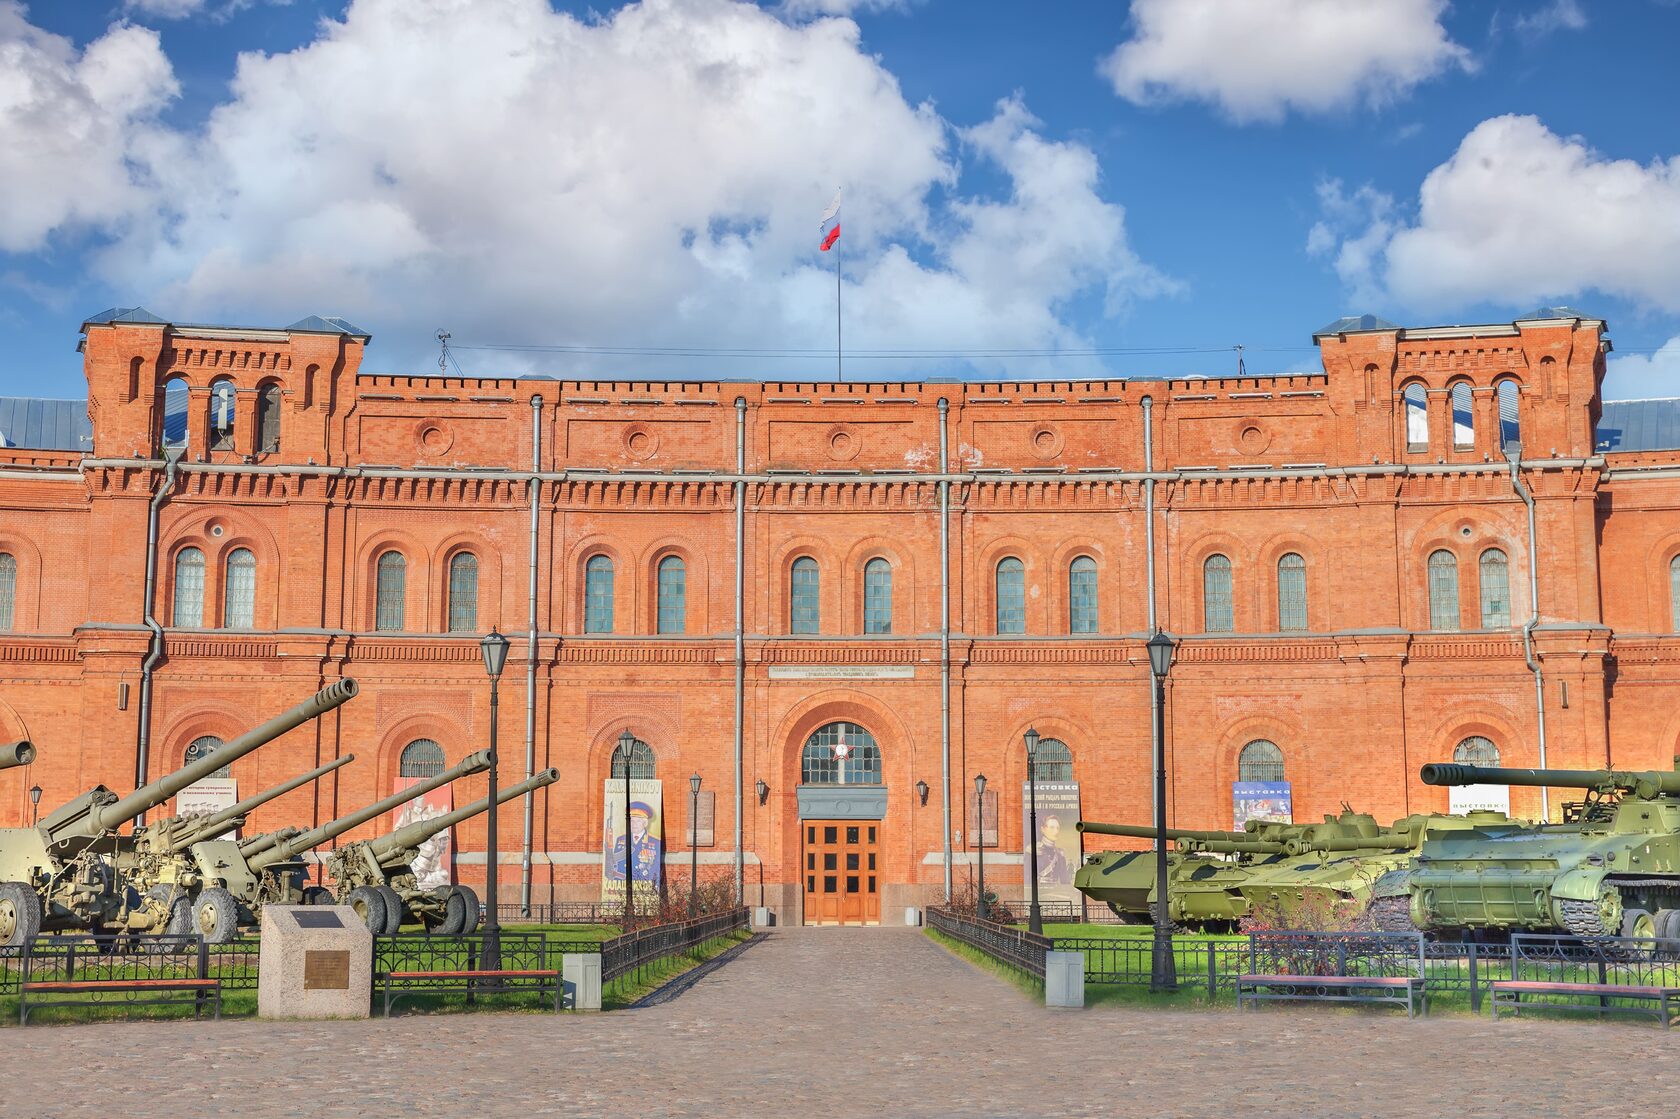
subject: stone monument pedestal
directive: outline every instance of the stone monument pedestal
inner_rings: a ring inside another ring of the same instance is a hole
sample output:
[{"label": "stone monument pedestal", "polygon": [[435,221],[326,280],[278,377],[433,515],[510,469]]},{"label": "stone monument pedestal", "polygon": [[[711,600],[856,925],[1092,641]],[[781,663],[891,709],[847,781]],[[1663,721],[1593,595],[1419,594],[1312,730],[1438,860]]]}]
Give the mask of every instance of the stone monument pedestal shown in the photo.
[{"label": "stone monument pedestal", "polygon": [[305,906],[265,905],[261,920],[258,1008],[260,1018],[316,1019],[323,1018],[369,1018],[372,976],[372,935],[360,917],[349,906]]}]

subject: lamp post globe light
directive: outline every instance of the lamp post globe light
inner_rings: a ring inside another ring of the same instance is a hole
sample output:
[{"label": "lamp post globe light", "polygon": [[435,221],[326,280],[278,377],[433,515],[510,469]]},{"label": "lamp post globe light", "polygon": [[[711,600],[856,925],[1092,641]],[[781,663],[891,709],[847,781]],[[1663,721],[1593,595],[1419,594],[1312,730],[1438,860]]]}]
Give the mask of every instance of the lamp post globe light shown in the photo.
[{"label": "lamp post globe light", "polygon": [[626,926],[632,924],[634,915],[633,904],[634,861],[632,846],[631,803],[631,763],[637,738],[627,727],[619,736],[613,755],[616,762],[622,756],[624,788],[625,830],[623,836],[625,848],[625,890],[624,919]]},{"label": "lamp post globe light", "polygon": [[697,913],[697,843],[698,821],[698,797],[701,791],[702,779],[700,773],[696,772],[691,776],[691,799],[690,822],[691,846],[691,879],[688,909],[691,920]]},{"label": "lamp post globe light", "polygon": [[498,889],[499,871],[498,817],[497,805],[499,793],[498,770],[499,766],[498,733],[499,679],[505,666],[510,642],[494,628],[480,640],[483,661],[491,684],[490,699],[489,750],[486,870],[486,915],[480,965],[483,970],[500,970]]},{"label": "lamp post globe light", "polygon": [[1169,908],[1168,877],[1166,776],[1164,742],[1164,683],[1172,662],[1176,640],[1158,630],[1147,643],[1153,686],[1152,706],[1154,785],[1154,815],[1155,827],[1154,848],[1156,871],[1155,905],[1153,919],[1151,990],[1159,992],[1176,990],[1176,979]]},{"label": "lamp post globe light", "polygon": [[987,780],[984,774],[977,774],[974,781],[976,794],[976,816],[975,839],[977,852],[978,874],[977,916],[983,921],[989,917],[986,899],[984,875],[984,793]]},{"label": "lamp post globe light", "polygon": [[1042,936],[1043,930],[1039,896],[1039,839],[1036,815],[1036,755],[1041,738],[1035,728],[1029,727],[1024,735],[1027,758],[1027,777],[1029,789],[1029,815],[1028,840],[1030,855],[1030,880],[1029,933]]},{"label": "lamp post globe light", "polygon": [[41,786],[37,785],[33,785],[29,791],[29,795],[31,803],[32,814],[31,827],[37,826],[38,821],[38,806],[43,793]]}]

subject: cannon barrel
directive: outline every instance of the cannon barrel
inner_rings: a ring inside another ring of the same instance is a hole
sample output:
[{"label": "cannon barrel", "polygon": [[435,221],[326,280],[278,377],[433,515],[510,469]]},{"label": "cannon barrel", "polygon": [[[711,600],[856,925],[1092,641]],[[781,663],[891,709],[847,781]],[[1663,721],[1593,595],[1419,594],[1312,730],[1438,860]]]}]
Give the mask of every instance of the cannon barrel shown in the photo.
[{"label": "cannon barrel", "polygon": [[88,814],[88,823],[99,831],[108,831],[160,804],[183,789],[289,731],[346,702],[357,694],[358,688],[355,679],[345,678],[324,688],[308,699],[258,727],[227,742],[212,752],[110,804],[96,807]]},{"label": "cannon barrel", "polygon": [[1634,771],[1533,769],[1471,766],[1458,764],[1441,763],[1423,766],[1419,775],[1425,784],[1443,786],[1456,786],[1478,784],[1496,784],[1591,789],[1615,788],[1633,790],[1646,797],[1680,793],[1680,771]]},{"label": "cannon barrel", "polygon": [[1225,854],[1279,854],[1290,852],[1290,844],[1280,841],[1216,839],[1218,840],[1194,840],[1186,841],[1186,846],[1189,851],[1196,853]]},{"label": "cannon barrel", "polygon": [[286,841],[302,834],[305,829],[288,826],[269,832],[260,834],[240,841],[239,846],[240,854],[248,859],[278,843]]},{"label": "cannon barrel", "polygon": [[[1082,833],[1119,836],[1134,838],[1153,839],[1156,835],[1156,828],[1146,826],[1110,824],[1081,820],[1076,823],[1076,829]],[[1242,842],[1252,839],[1249,832],[1240,831],[1193,830],[1165,828],[1165,835],[1169,840],[1218,841]]]},{"label": "cannon barrel", "polygon": [[1406,834],[1389,834],[1374,836],[1353,836],[1331,837],[1315,841],[1303,838],[1291,839],[1288,843],[1291,854],[1302,854],[1310,851],[1327,852],[1342,852],[1361,851],[1372,852],[1409,850],[1417,844]]},{"label": "cannon barrel", "polygon": [[288,839],[280,841],[246,860],[250,868],[257,870],[288,860],[305,851],[324,843],[405,803],[462,777],[489,769],[490,755],[488,750],[473,753],[455,766],[364,808]]},{"label": "cannon barrel", "polygon": [[204,817],[181,820],[181,837],[174,843],[175,849],[182,849],[194,843],[214,838],[239,825],[234,822],[245,817],[256,808],[338,769],[354,760],[355,754],[347,754],[333,761],[235,804]]},{"label": "cannon barrel", "polygon": [[8,744],[0,745],[0,769],[30,765],[37,756],[36,748],[30,741],[24,740]]},{"label": "cannon barrel", "polygon": [[[382,837],[366,841],[368,850],[379,861],[398,851],[417,846],[442,831],[488,810],[490,802],[487,796],[472,803],[439,816],[405,825]],[[548,768],[513,786],[499,791],[496,803],[501,804],[551,784],[559,778],[558,769]]]}]

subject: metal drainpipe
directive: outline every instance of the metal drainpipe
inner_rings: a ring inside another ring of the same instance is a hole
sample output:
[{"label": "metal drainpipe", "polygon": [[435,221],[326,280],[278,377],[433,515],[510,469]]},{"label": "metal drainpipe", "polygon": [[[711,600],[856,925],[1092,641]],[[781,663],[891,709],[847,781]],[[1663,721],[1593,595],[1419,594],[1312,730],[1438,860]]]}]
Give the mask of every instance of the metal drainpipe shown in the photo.
[{"label": "metal drainpipe", "polygon": [[[1534,496],[1520,476],[1521,443],[1508,443],[1505,448],[1514,491],[1526,505],[1528,540],[1528,559],[1531,611],[1529,620],[1522,629],[1525,663],[1534,676],[1536,696],[1539,769],[1547,768],[1547,740],[1542,669],[1533,648],[1533,632],[1539,620],[1537,534]],[[1543,821],[1549,821],[1549,790],[1541,785]]]},{"label": "metal drainpipe", "polygon": [[[939,483],[940,504],[941,646],[941,756],[943,883],[945,905],[950,905],[952,898],[951,785],[950,676],[949,479],[943,477]],[[938,400],[940,461],[940,471],[943,476],[949,472],[947,421],[949,402],[943,397]]]},{"label": "metal drainpipe", "polygon": [[[149,762],[150,720],[153,670],[164,654],[164,631],[154,616],[159,511],[174,486],[180,460],[186,447],[165,447],[164,454],[165,464],[162,482],[149,503],[143,609],[144,623],[150,631],[149,650],[140,670],[140,692],[136,749],[136,788],[146,785]],[[145,813],[141,813],[136,822],[136,827],[145,823]]]},{"label": "metal drainpipe", "polygon": [[[534,394],[530,401],[532,414],[529,545],[528,580],[528,612],[525,733],[525,779],[530,779],[535,773],[536,657],[538,641],[538,610],[537,606],[539,550],[540,442],[542,398]],[[534,792],[524,796],[521,866],[521,913],[528,918],[531,912],[532,884],[532,857],[534,826]]]},{"label": "metal drainpipe", "polygon": [[[1146,582],[1148,631],[1153,635],[1158,629],[1156,593],[1155,546],[1155,479],[1150,477],[1145,480],[1146,541]],[[1151,746],[1163,741],[1161,730],[1163,684],[1151,678]],[[1152,421],[1152,398],[1146,395],[1141,400],[1144,426],[1143,445],[1146,472],[1153,474]],[[1165,828],[1166,822],[1162,817],[1164,805],[1152,799],[1152,825],[1157,829]]]},{"label": "metal drainpipe", "polygon": [[745,466],[745,426],[747,403],[744,397],[737,397],[735,403],[737,421],[735,503],[734,642],[734,868],[737,905],[744,905],[743,809],[744,805],[744,528]]}]

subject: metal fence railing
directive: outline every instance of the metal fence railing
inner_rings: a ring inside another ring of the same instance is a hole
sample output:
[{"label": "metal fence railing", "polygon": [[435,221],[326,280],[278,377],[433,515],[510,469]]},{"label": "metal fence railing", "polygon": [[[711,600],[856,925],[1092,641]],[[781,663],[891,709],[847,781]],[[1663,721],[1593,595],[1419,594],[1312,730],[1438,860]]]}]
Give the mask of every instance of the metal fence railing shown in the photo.
[{"label": "metal fence railing", "polygon": [[[1180,989],[1200,987],[1211,1002],[1221,990],[1234,990],[1236,978],[1247,968],[1250,944],[1248,938],[1240,936],[1218,937],[1174,936],[1173,957],[1177,984]],[[1055,951],[1076,951],[1085,954],[1084,977],[1086,983],[1128,986],[1147,986],[1152,982],[1153,942],[1150,936],[1090,938],[1056,937],[1052,946]]]},{"label": "metal fence railing", "polygon": [[927,910],[927,923],[931,928],[980,951],[997,962],[1040,980],[1044,980],[1046,968],[1045,953],[1053,947],[1048,938],[1030,933],[1020,927],[981,919],[971,914],[943,907],[932,907]]},{"label": "metal fence railing", "polygon": [[544,924],[549,925],[580,924],[617,924],[622,918],[621,907],[614,908],[592,903],[534,903],[528,909],[517,903],[499,903],[497,909],[500,922],[504,925]]},{"label": "metal fence railing", "polygon": [[639,983],[647,969],[671,957],[690,950],[707,941],[749,926],[750,911],[744,907],[686,921],[642,927],[600,942],[603,983],[632,974]]}]

